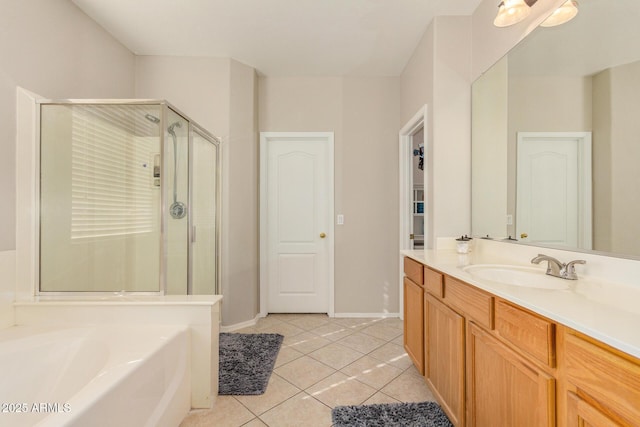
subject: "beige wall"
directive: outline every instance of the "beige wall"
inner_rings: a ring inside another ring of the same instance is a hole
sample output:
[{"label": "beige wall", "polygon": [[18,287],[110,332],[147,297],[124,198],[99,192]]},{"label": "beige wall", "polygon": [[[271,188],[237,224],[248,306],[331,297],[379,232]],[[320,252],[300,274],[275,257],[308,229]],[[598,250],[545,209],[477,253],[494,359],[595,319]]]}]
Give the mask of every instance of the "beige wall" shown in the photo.
[{"label": "beige wall", "polygon": [[[423,105],[432,103],[433,97],[434,40],[434,25],[430,25],[425,32],[404,69],[401,75],[400,83],[401,89],[401,124],[408,122]],[[430,125],[427,129],[429,140],[432,136]]]},{"label": "beige wall", "polygon": [[[102,98],[131,97],[133,93],[134,56],[93,21],[86,16],[69,1],[33,0],[3,2],[0,17],[0,91],[0,127],[8,138],[0,139],[0,195],[5,206],[15,206],[15,155],[16,87],[20,86],[48,98]],[[0,251],[15,249],[15,209],[0,209]]]},{"label": "beige wall", "polygon": [[[517,77],[509,76],[508,81],[508,136],[507,157],[508,161],[507,182],[507,212],[514,215],[515,223],[516,189],[516,178],[517,132],[573,132],[592,131],[592,77],[560,77],[556,76],[528,77]],[[515,225],[507,227],[508,235],[515,236]],[[562,114],[556,113],[562,110]]]},{"label": "beige wall", "polygon": [[438,17],[434,20],[435,28],[434,99],[432,111],[433,117],[433,202],[433,231],[432,238],[455,236],[464,233],[470,233],[470,140],[471,94],[470,90],[471,48],[471,17]]},{"label": "beige wall", "polygon": [[426,247],[433,248],[438,237],[448,237],[470,232],[470,101],[471,33],[471,17],[437,17],[426,31],[401,76],[401,111],[403,123],[409,120],[423,104],[428,106],[425,170],[427,176],[426,201]]},{"label": "beige wall", "polygon": [[593,122],[592,139],[594,143],[592,149],[593,168],[592,172],[593,188],[593,242],[594,248],[599,248],[603,251],[612,252],[612,167],[612,123],[611,70],[607,69],[593,76]]},{"label": "beige wall", "polygon": [[[470,82],[473,82],[503,57],[511,49],[532,31],[554,10],[566,1],[564,0],[551,0],[547,2],[538,2],[532,7],[529,17],[517,24],[506,28],[499,28],[492,25],[497,11],[495,0],[482,0],[471,17],[471,33],[472,37],[471,48]],[[480,102],[474,104],[474,108],[487,108]],[[513,227],[507,227],[507,233],[513,233]],[[500,225],[496,222],[497,230],[501,229]],[[509,189],[508,194],[516,192]],[[510,203],[507,196],[507,207]],[[462,115],[459,120],[465,120]],[[508,183],[513,181],[507,178]],[[481,203],[484,201],[476,200],[477,202]],[[512,205],[516,202],[512,201]]]},{"label": "beige wall", "polygon": [[228,58],[142,56],[136,58],[136,97],[166,99],[210,132],[221,138],[222,184],[221,277],[222,293],[224,297],[222,308],[223,324],[230,325],[253,319],[258,312],[258,189],[257,96],[256,74],[253,68]]},{"label": "beige wall", "polygon": [[[630,183],[640,182],[640,169],[637,164],[640,157],[640,146],[637,142],[640,131],[640,122],[637,116],[637,95],[640,90],[640,61],[605,70],[594,77],[594,124],[593,128],[594,148],[594,190],[594,241],[596,249],[629,254],[638,254],[637,236],[640,235],[640,222],[636,219],[640,208],[640,196],[638,190],[630,187]],[[610,199],[610,204],[605,200],[599,203],[602,198]]]},{"label": "beige wall", "polygon": [[517,24],[507,27],[499,28],[492,25],[497,12],[497,2],[493,0],[482,0],[471,17],[472,35],[473,33],[472,48],[471,80],[475,80],[502,57],[512,48],[543,21],[550,13],[567,0],[557,0],[539,1],[531,7],[530,15],[524,20]]},{"label": "beige wall", "polygon": [[472,203],[472,219],[471,230],[474,235],[500,237],[506,236],[507,228],[506,222],[507,206],[507,182],[508,94],[508,61],[504,57],[473,84],[472,91],[472,167],[471,171]]},{"label": "beige wall", "polygon": [[[529,20],[508,29],[497,29],[491,25],[496,9],[495,0],[483,0],[473,16],[439,18],[428,29],[400,78],[260,78],[258,102],[254,72],[229,59],[135,57],[68,1],[34,0],[5,4],[0,20],[0,54],[3,60],[0,70],[0,124],[9,136],[15,134],[15,85],[20,85],[47,97],[108,98],[165,98],[223,140],[223,167],[233,172],[226,183],[225,217],[234,217],[222,229],[238,231],[245,224],[256,229],[242,229],[241,236],[247,243],[224,240],[227,272],[226,282],[232,293],[225,300],[222,311],[235,320],[249,320],[257,309],[257,196],[257,167],[247,176],[240,176],[249,164],[257,165],[257,144],[245,127],[256,119],[255,103],[259,102],[260,130],[279,131],[312,130],[335,132],[336,212],[345,213],[345,227],[336,227],[336,312],[373,312],[397,310],[397,206],[397,131],[424,103],[429,104],[428,135],[433,144],[429,149],[431,193],[437,202],[432,225],[433,236],[457,234],[469,226],[470,81],[482,73],[520,40],[547,12],[565,0],[537,3]],[[0,196],[11,206],[15,206],[15,152],[12,137],[0,144]],[[0,211],[0,250],[13,249],[15,228],[13,209]],[[377,203],[365,222],[359,225],[362,207]],[[380,233],[369,251],[362,250],[375,233]],[[363,291],[376,296],[370,300],[361,298]],[[238,298],[233,300],[233,289],[238,289]],[[373,116],[380,120],[364,120]]]},{"label": "beige wall", "polygon": [[0,198],[2,202],[0,213],[0,251],[5,251],[0,257],[0,319],[7,319],[15,289],[14,253],[15,243],[15,182],[16,87],[20,86],[48,98],[131,98],[134,93],[134,55],[119,43],[68,0],[3,1],[0,19],[0,127],[6,137],[0,139]]},{"label": "beige wall", "polygon": [[345,214],[345,225],[335,227],[335,313],[398,313],[398,276],[397,255],[399,248],[397,228],[398,220],[398,137],[400,110],[400,87],[398,78],[390,77],[352,78],[330,77],[306,77],[278,78],[260,77],[259,82],[259,131],[326,131],[335,132],[335,212]]},{"label": "beige wall", "polygon": [[218,136],[226,140],[229,134],[230,70],[230,59],[225,58],[178,57],[158,56],[137,56],[135,60],[135,98],[165,99],[206,129]]},{"label": "beige wall", "polygon": [[253,68],[233,60],[230,64],[230,72],[229,137],[225,146],[228,156],[227,163],[223,166],[225,193],[223,223],[223,296],[223,324],[230,325],[253,319],[259,311],[258,289],[259,285],[259,203],[259,166],[257,96],[257,75]]}]

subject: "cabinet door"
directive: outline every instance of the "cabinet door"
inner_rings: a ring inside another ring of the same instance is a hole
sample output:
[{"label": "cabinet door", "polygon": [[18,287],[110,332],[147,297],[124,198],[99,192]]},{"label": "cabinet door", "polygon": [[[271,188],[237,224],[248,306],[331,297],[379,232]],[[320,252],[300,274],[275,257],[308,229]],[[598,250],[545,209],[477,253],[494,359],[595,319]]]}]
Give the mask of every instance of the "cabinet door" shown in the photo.
[{"label": "cabinet door", "polygon": [[578,397],[576,394],[569,392],[567,399],[567,427],[607,427],[622,426],[603,414],[597,409]]},{"label": "cabinet door", "polygon": [[423,315],[424,309],[423,305],[424,303],[423,296],[424,292],[422,287],[405,277],[404,280],[404,345],[405,349],[413,361],[420,373],[424,375],[424,357],[423,353],[424,343]]},{"label": "cabinet door", "polygon": [[579,390],[589,396],[603,408],[604,412],[610,412],[612,417],[615,416],[628,421],[629,425],[640,426],[640,364],[637,359],[605,346],[585,336],[568,331],[564,336],[564,349],[565,371],[567,380]]},{"label": "cabinet door", "polygon": [[425,377],[451,421],[456,426],[464,426],[464,318],[429,294],[425,294],[425,362]]},{"label": "cabinet door", "polygon": [[467,425],[483,427],[507,426],[530,427],[555,426],[555,380],[526,361],[496,339],[472,323],[470,323],[467,346],[467,386],[468,400]]}]

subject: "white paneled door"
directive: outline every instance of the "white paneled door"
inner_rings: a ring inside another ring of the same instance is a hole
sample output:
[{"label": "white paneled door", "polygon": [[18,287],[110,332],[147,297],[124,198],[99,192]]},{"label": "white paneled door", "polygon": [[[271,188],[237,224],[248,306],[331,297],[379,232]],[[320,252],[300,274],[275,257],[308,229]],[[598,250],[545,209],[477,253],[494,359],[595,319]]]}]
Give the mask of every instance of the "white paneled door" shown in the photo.
[{"label": "white paneled door", "polygon": [[589,132],[559,133],[519,132],[518,136],[517,159],[516,228],[516,238],[524,242],[587,249],[591,249],[591,136]]},{"label": "white paneled door", "polygon": [[261,133],[261,313],[332,313],[333,274],[333,133]]}]

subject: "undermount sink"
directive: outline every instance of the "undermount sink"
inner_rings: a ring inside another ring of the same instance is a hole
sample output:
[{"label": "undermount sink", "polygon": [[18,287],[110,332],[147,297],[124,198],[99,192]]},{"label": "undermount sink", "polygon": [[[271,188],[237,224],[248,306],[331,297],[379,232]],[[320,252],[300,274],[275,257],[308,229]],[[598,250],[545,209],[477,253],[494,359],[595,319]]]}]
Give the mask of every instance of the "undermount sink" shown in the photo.
[{"label": "undermount sink", "polygon": [[546,275],[544,270],[534,267],[487,264],[476,264],[463,267],[463,271],[468,272],[473,278],[495,282],[507,285],[532,288],[561,290],[569,288],[570,281]]}]

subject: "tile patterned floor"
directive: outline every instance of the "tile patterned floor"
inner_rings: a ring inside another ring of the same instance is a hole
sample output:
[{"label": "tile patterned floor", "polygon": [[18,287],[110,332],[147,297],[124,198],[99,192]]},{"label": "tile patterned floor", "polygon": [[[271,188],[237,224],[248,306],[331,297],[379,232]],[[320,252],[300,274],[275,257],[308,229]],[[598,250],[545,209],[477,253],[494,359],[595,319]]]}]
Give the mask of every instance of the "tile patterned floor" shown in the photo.
[{"label": "tile patterned floor", "polygon": [[434,400],[433,395],[403,349],[402,342],[403,325],[400,319],[376,319],[330,318],[325,315],[275,314],[262,319],[255,326],[236,331],[242,333],[281,333],[285,338],[265,394],[258,396],[219,396],[213,410],[194,410],[181,422],[181,427],[298,426],[331,426],[331,409],[338,405],[407,402]]}]

